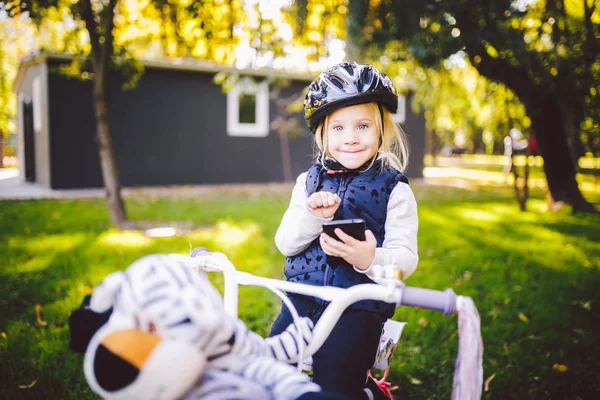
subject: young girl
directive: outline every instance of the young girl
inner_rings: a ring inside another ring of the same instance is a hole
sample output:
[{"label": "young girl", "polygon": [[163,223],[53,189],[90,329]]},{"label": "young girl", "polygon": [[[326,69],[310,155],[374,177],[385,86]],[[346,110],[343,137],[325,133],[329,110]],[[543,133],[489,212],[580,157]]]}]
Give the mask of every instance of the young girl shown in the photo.
[{"label": "young girl", "polygon": [[[304,102],[304,115],[319,151],[316,164],[297,178],[290,203],[275,237],[278,248],[286,256],[285,275],[289,281],[346,288],[363,283],[372,283],[372,265],[396,265],[406,280],[417,266],[417,208],[414,196],[402,171],[407,166],[408,150],[404,135],[391,116],[397,109],[397,95],[390,79],[372,66],[353,63],[341,63],[319,75],[310,86]],[[374,398],[366,394],[370,391],[376,398],[383,395],[366,376],[373,364],[383,325],[394,313],[395,306],[377,301],[362,301],[354,304],[345,312],[323,346],[313,357],[313,379],[326,390],[340,392],[355,398]],[[364,241],[359,241],[336,228],[339,241],[322,232],[322,224],[328,220],[364,218],[367,228]],[[326,307],[326,301],[294,294],[291,298],[301,316],[307,316],[316,322]],[[271,336],[280,333],[293,321],[290,312],[284,307],[271,329]]]}]

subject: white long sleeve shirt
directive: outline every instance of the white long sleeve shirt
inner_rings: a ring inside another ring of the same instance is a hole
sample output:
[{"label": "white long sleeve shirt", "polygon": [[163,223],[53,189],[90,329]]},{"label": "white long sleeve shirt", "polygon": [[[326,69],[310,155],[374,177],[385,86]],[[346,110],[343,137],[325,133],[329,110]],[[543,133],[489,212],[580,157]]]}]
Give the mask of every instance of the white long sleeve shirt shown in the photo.
[{"label": "white long sleeve shirt", "polygon": [[[363,271],[355,268],[356,272],[368,274],[369,279],[373,277],[373,265],[383,266],[392,264],[400,268],[404,279],[408,278],[415,271],[418,261],[417,235],[418,227],[417,205],[412,191],[408,185],[401,182],[394,187],[389,199],[385,224],[385,236],[382,247],[376,249],[374,259],[370,267]],[[332,219],[325,219],[312,215],[307,207],[306,180],[306,173],[302,173],[297,179],[292,194],[289,206],[285,213],[275,236],[275,242],[280,252],[286,256],[293,256],[308,248],[311,242],[321,234],[323,223]]]}]

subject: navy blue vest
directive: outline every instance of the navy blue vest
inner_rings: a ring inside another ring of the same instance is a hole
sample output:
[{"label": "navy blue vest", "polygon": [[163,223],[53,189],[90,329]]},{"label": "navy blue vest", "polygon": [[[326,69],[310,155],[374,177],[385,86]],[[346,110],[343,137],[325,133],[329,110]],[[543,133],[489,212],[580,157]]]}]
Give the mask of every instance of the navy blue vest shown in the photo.
[{"label": "navy blue vest", "polygon": [[[387,208],[391,192],[398,183],[408,184],[408,180],[403,174],[392,168],[381,169],[381,163],[379,159],[370,169],[362,173],[352,172],[337,173],[332,175],[328,174],[321,164],[315,164],[309,169],[306,179],[306,192],[308,196],[318,191],[326,191],[338,194],[341,199],[341,204],[334,216],[334,220],[361,218],[365,220],[367,229],[371,230],[377,241],[377,247],[382,247],[385,235],[385,222],[387,214]],[[284,271],[288,281],[345,288],[364,283],[374,283],[366,275],[356,272],[352,266],[342,259],[335,257],[328,257],[321,248],[317,237],[306,250],[294,256],[287,257]],[[393,305],[377,301],[359,301],[350,308],[374,311],[383,314],[389,319],[394,313],[395,309]],[[312,300],[321,305],[326,305],[325,301],[311,297]]]}]

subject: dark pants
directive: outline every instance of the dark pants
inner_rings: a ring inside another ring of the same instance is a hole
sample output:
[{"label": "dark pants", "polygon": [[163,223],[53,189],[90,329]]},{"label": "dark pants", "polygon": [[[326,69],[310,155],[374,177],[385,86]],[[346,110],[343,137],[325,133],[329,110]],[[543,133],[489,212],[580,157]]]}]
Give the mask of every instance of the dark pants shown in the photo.
[{"label": "dark pants", "polygon": [[[353,310],[346,310],[342,315],[324,344],[313,356],[313,380],[322,387],[325,391],[341,393],[352,398],[359,399],[364,397],[362,390],[366,384],[368,371],[372,368],[375,358],[383,325],[386,320],[385,316],[371,311]],[[290,296],[290,299],[296,308],[299,315],[308,317],[316,324],[325,308],[302,296]],[[294,321],[287,307],[282,306],[282,310],[273,325],[269,336],[277,335],[285,330]]]}]

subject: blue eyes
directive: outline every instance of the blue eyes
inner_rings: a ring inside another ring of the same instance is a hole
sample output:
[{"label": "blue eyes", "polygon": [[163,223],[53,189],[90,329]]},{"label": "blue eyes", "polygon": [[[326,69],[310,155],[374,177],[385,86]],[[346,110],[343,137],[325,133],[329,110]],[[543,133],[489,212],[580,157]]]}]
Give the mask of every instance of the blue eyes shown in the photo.
[{"label": "blue eyes", "polygon": [[[343,131],[343,126],[337,125],[336,125],[332,127],[333,132],[334,131],[339,132]],[[365,124],[361,124],[357,126],[357,130],[366,130],[369,126]]]}]

